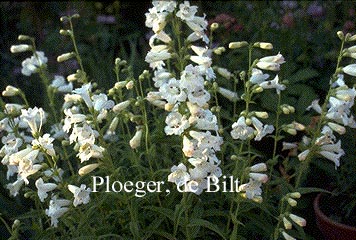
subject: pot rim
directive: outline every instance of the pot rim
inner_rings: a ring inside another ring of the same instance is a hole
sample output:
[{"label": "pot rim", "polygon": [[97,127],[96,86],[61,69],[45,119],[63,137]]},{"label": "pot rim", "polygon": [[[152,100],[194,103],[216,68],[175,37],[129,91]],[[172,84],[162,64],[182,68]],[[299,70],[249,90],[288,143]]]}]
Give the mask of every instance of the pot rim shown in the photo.
[{"label": "pot rim", "polygon": [[322,212],[319,206],[320,204],[320,199],[323,194],[321,193],[319,193],[314,200],[313,205],[315,213],[326,222],[329,224],[335,225],[336,226],[345,230],[352,231],[356,232],[356,227],[351,226],[347,225],[346,225],[342,223],[337,222],[331,219]]}]

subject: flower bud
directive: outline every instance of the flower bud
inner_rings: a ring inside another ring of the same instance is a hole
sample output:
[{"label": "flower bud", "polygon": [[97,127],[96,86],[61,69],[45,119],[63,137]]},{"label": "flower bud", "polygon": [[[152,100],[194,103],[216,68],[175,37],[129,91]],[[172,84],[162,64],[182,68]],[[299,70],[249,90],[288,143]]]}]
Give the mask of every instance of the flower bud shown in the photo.
[{"label": "flower bud", "polygon": [[91,164],[84,166],[78,170],[78,174],[81,176],[83,176],[91,172],[100,166],[100,163],[93,163],[95,164]]},{"label": "flower bud", "polygon": [[250,118],[246,118],[246,122],[245,120],[247,126],[248,124],[250,126],[252,124],[252,120]]},{"label": "flower bud", "polygon": [[19,41],[24,41],[33,39],[29,36],[25,35],[19,35],[18,38]]},{"label": "flower bud", "polygon": [[295,113],[295,108],[292,106],[288,105],[287,108],[289,109],[290,113]]},{"label": "flower bud", "polygon": [[2,95],[5,97],[14,96],[18,94],[19,93],[19,89],[13,86],[9,85],[8,85],[4,91],[3,90]]},{"label": "flower bud", "polygon": [[254,93],[258,93],[263,92],[263,88],[260,86],[259,86],[253,90]]},{"label": "flower bud", "polygon": [[118,113],[127,108],[131,103],[129,100],[126,100],[126,101],[119,103],[114,106],[112,110],[116,113]]},{"label": "flower bud", "polygon": [[297,239],[293,237],[288,234],[284,231],[282,231],[282,234],[285,239],[286,240],[295,240]]},{"label": "flower bud", "polygon": [[298,155],[298,159],[301,161],[304,161],[310,152],[311,151],[307,149],[307,150],[304,151]]},{"label": "flower bud", "polygon": [[75,18],[79,18],[81,16],[77,13],[75,14],[74,14],[70,17]]},{"label": "flower bud", "polygon": [[293,214],[289,214],[289,217],[297,224],[301,227],[307,226],[306,225],[306,220],[303,218]]},{"label": "flower bud", "polygon": [[268,176],[266,174],[256,173],[249,173],[249,176],[253,179],[260,182],[265,183],[268,181]]},{"label": "flower bud", "polygon": [[76,81],[78,78],[78,74],[76,73],[72,74],[67,76],[67,80],[70,82]]},{"label": "flower bud", "polygon": [[164,107],[165,111],[172,111],[172,109],[173,109],[175,105],[173,104],[166,103]]},{"label": "flower bud", "polygon": [[238,160],[238,156],[236,155],[231,155],[230,159],[234,161],[237,161]]},{"label": "flower bud", "polygon": [[125,84],[126,89],[130,90],[131,89],[134,87],[134,81],[133,80],[129,80],[131,81],[127,82],[126,86]]},{"label": "flower bud", "polygon": [[131,148],[134,149],[135,149],[139,147],[141,143],[141,141],[143,130],[142,128],[137,127],[136,133],[135,134],[129,142]]},{"label": "flower bud", "polygon": [[250,171],[253,172],[262,172],[267,171],[267,165],[264,163],[259,163],[257,164],[256,164],[250,167]]},{"label": "flower bud", "polygon": [[211,31],[213,31],[219,28],[219,24],[215,22],[213,23],[212,23],[210,27]]},{"label": "flower bud", "polygon": [[344,36],[345,37],[343,32],[342,31],[338,31],[337,34],[338,37],[341,41],[344,40]]},{"label": "flower bud", "polygon": [[293,198],[298,198],[298,200],[301,196],[300,192],[292,192],[292,194],[291,192],[289,196]]},{"label": "flower bud", "polygon": [[256,117],[264,119],[267,119],[269,116],[267,112],[262,112],[259,111],[255,112]]},{"label": "flower bud", "polygon": [[262,49],[269,50],[273,49],[273,45],[271,43],[265,42],[258,42],[254,44],[254,47],[257,47]]},{"label": "flower bud", "polygon": [[220,55],[224,52],[226,51],[225,47],[219,47],[213,50],[213,51],[216,55]]},{"label": "flower bud", "polygon": [[222,68],[218,67],[217,70],[218,73],[223,77],[229,80],[231,78],[232,74],[232,73],[227,70],[226,68]]},{"label": "flower bud", "polygon": [[27,51],[31,51],[32,50],[32,46],[31,46],[27,44],[20,44],[18,45],[12,45],[10,49],[11,53],[18,53]]},{"label": "flower bud", "polygon": [[292,229],[292,224],[287,218],[283,217],[283,222],[285,230],[286,229]]},{"label": "flower bud", "polygon": [[356,34],[351,36],[348,38],[348,41],[356,41]]},{"label": "flower bud", "polygon": [[290,206],[295,207],[297,205],[297,201],[291,198],[288,198],[287,200]]},{"label": "flower bud", "polygon": [[329,122],[327,123],[330,128],[334,131],[335,131],[339,134],[341,135],[345,134],[346,130],[345,127],[342,126],[338,124],[331,122]]},{"label": "flower bud", "polygon": [[287,115],[290,114],[290,109],[288,107],[282,106],[282,112]]},{"label": "flower bud", "polygon": [[69,52],[71,53],[65,53],[57,57],[57,62],[63,62],[68,60],[74,57],[75,57],[76,54],[73,52]]},{"label": "flower bud", "polygon": [[72,31],[71,33],[71,30],[68,30],[60,29],[59,34],[60,32],[60,35],[66,36],[71,35]]},{"label": "flower bud", "polygon": [[248,44],[246,41],[242,41],[240,42],[233,42],[229,43],[229,48],[232,49],[241,48],[249,45]]},{"label": "flower bud", "polygon": [[297,132],[296,129],[292,128],[289,128],[289,130],[288,128],[286,132],[294,136],[298,133]]},{"label": "flower bud", "polygon": [[236,102],[238,100],[238,96],[237,93],[221,87],[218,87],[217,90],[219,93],[228,99],[232,102]]},{"label": "flower bud", "polygon": [[126,86],[127,82],[128,81],[118,81],[120,82],[116,82],[114,86],[115,89],[120,89]]},{"label": "flower bud", "polygon": [[356,64],[352,64],[348,65],[342,68],[342,71],[347,74],[352,76],[356,76]]}]

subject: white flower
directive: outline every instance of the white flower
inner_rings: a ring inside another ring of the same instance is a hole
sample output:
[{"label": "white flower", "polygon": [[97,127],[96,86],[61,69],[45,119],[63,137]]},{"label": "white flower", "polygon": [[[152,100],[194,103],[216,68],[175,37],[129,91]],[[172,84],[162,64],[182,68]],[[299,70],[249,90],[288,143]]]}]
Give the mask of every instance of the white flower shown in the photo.
[{"label": "white flower", "polygon": [[60,92],[67,93],[69,93],[73,91],[73,84],[71,82],[67,84],[66,83],[65,78],[63,76],[55,75],[53,80],[50,86],[54,87],[55,88]]},{"label": "white flower", "polygon": [[183,138],[183,146],[182,150],[185,156],[188,157],[192,157],[197,147],[197,141],[195,140],[190,140],[189,138],[184,135]]},{"label": "white flower", "polygon": [[57,227],[58,225],[58,218],[60,218],[63,214],[69,210],[69,209],[67,206],[71,204],[71,201],[64,199],[57,199],[56,195],[55,198],[54,196],[50,201],[49,208],[45,210],[46,215],[50,217],[51,217],[51,226]]},{"label": "white flower", "polygon": [[143,130],[142,128],[138,128],[136,131],[135,135],[132,138],[129,142],[131,148],[134,149],[138,148],[141,144],[141,141]]},{"label": "white flower", "polygon": [[48,60],[47,57],[44,56],[44,52],[38,51],[36,51],[35,55],[30,58],[25,59],[22,63],[22,66],[21,73],[26,76],[30,76],[32,73],[36,72],[37,68],[44,64],[46,64]]},{"label": "white flower", "polygon": [[326,113],[326,117],[344,125],[344,126],[355,127],[356,127],[355,121],[352,115],[350,117],[350,109],[353,105],[353,102],[345,101],[340,100],[334,97],[330,97],[329,101],[330,105],[330,107],[327,114]]},{"label": "white flower", "polygon": [[90,199],[90,195],[91,189],[88,187],[87,189],[85,184],[81,184],[81,186],[79,187],[72,185],[68,185],[68,187],[69,191],[73,193],[74,197],[73,205],[75,207],[81,204],[85,204],[89,203]]},{"label": "white flower", "polygon": [[262,74],[264,73],[260,70],[255,68],[252,69],[252,74],[250,80],[251,83],[255,84],[259,84],[263,82],[267,79],[269,78],[269,74]]},{"label": "white flower", "polygon": [[190,125],[186,117],[187,116],[183,116],[178,112],[172,112],[166,117],[166,121],[165,121],[167,125],[164,130],[167,135],[180,135],[185,131],[183,130],[187,129]]},{"label": "white flower", "polygon": [[149,40],[149,45],[151,48],[155,46],[154,43],[156,39],[157,39],[167,44],[171,42],[172,40],[169,35],[164,32],[165,31],[161,31],[151,36]]},{"label": "white flower", "polygon": [[179,10],[176,14],[176,16],[180,18],[185,21],[189,21],[193,20],[194,17],[197,12],[197,6],[190,6],[190,5],[189,1],[184,1],[184,3],[181,3],[179,6]]},{"label": "white flower", "polygon": [[108,98],[106,94],[100,93],[102,94],[92,96],[93,103],[94,107],[95,110],[100,112],[101,111],[105,109],[109,109],[113,108],[114,104],[115,103],[111,100],[108,100]]},{"label": "white flower", "polygon": [[301,161],[304,161],[310,152],[310,150],[308,149],[304,151],[298,155],[298,159]]},{"label": "white flower", "polygon": [[190,176],[185,165],[182,163],[181,162],[178,166],[174,165],[171,169],[171,174],[169,174],[168,179],[169,182],[172,182],[179,186],[181,186],[183,185],[190,180]]},{"label": "white flower", "polygon": [[156,33],[157,33],[163,29],[165,27],[166,23],[166,17],[168,14],[168,12],[158,12],[157,8],[153,7],[154,8],[150,8],[148,13],[145,13],[146,18],[145,25],[150,28]]},{"label": "white flower", "polygon": [[342,71],[347,74],[352,76],[356,76],[356,64],[349,64],[351,65],[347,65],[347,66],[342,68]]},{"label": "white flower", "polygon": [[274,79],[270,81],[265,81],[259,84],[259,86],[260,86],[264,89],[272,89],[272,88],[276,89],[277,94],[280,94],[280,90],[281,91],[285,90],[286,86],[282,84],[279,84],[279,78],[277,74]]},{"label": "white flower", "polygon": [[189,133],[194,139],[198,141],[198,145],[197,145],[201,152],[208,150],[208,151],[213,153],[217,151],[220,151],[220,145],[221,145],[223,141],[221,137],[212,135],[210,131],[203,132],[191,131]]},{"label": "white flower", "polygon": [[9,189],[10,193],[10,195],[16,197],[18,195],[19,191],[23,185],[24,184],[24,180],[20,178],[18,178],[14,183],[10,183],[6,185],[6,188]]},{"label": "white flower", "polygon": [[152,3],[154,7],[155,9],[156,7],[157,12],[165,12],[165,11],[169,12],[173,12],[176,7],[177,3],[174,1],[163,1],[159,0],[157,1],[153,1]]},{"label": "white flower", "polygon": [[187,20],[186,23],[190,29],[201,34],[203,38],[203,40],[207,45],[209,42],[209,40],[206,35],[204,36],[205,35],[200,33],[205,31],[208,25],[208,23],[205,19],[205,14],[204,17],[202,17],[194,16],[191,20]]},{"label": "white flower", "polygon": [[252,117],[251,120],[253,125],[257,131],[257,133],[254,139],[257,141],[259,141],[265,136],[268,134],[271,134],[274,130],[274,129],[273,125],[262,125],[264,124],[257,119],[258,118]]},{"label": "white flower", "polygon": [[281,64],[285,63],[284,58],[279,52],[278,54],[274,56],[270,56],[259,59],[259,60],[256,65],[259,68],[264,70],[279,71],[280,69],[280,64]]},{"label": "white flower", "polygon": [[191,103],[195,103],[199,106],[201,107],[205,105],[210,99],[210,93],[206,90],[205,90],[203,86],[196,86],[188,90],[188,99]]},{"label": "white flower", "polygon": [[3,146],[0,151],[0,155],[5,154],[3,155],[11,154],[17,152],[19,147],[23,144],[23,140],[21,138],[17,138],[13,133],[9,133],[7,136],[3,136],[1,140],[4,145]]},{"label": "white flower", "polygon": [[245,119],[245,117],[241,116],[238,120],[237,122],[233,123],[232,128],[231,135],[233,139],[238,139],[245,140],[253,136],[254,132],[254,129],[251,127],[247,126]]},{"label": "white flower", "polygon": [[39,198],[41,202],[44,202],[45,198],[49,197],[47,192],[52,191],[57,187],[57,184],[51,183],[44,183],[43,179],[41,178],[40,178],[36,180],[35,185],[36,186],[38,191],[37,192]]},{"label": "white flower", "polygon": [[35,146],[39,146],[46,150],[46,153],[53,157],[55,156],[55,151],[53,147],[53,144],[54,138],[50,137],[50,134],[44,134],[44,135],[39,137],[38,139],[35,139],[32,141],[32,145]]},{"label": "white flower", "polygon": [[35,108],[21,109],[21,113],[22,113],[20,117],[27,123],[31,130],[32,134],[33,135],[34,135],[40,131],[43,123],[46,121],[46,118],[44,110],[41,108],[33,107]]},{"label": "white flower", "polygon": [[318,113],[321,114],[322,110],[320,105],[319,104],[319,99],[315,99],[317,100],[312,101],[311,105],[307,107],[306,111],[307,110],[308,111],[312,108],[314,110]]},{"label": "white flower", "polygon": [[346,131],[345,127],[342,126],[338,124],[331,122],[329,122],[327,123],[330,128],[334,131],[335,131],[339,134],[341,135],[346,133]]},{"label": "white flower", "polygon": [[172,74],[165,69],[166,68],[162,68],[160,69],[156,69],[154,72],[154,77],[152,79],[155,83],[154,82],[154,86],[158,88],[163,85],[163,84],[168,82],[172,77]]},{"label": "white flower", "polygon": [[257,181],[251,178],[250,178],[249,182],[245,184],[240,185],[239,187],[239,191],[243,191],[246,193],[246,197],[249,199],[253,199],[256,197],[261,196],[262,192],[261,185],[262,185],[261,181]]},{"label": "white flower", "polygon": [[103,147],[88,143],[84,143],[84,144],[80,146],[79,152],[77,155],[80,159],[82,164],[84,161],[88,161],[91,158],[101,158],[103,157],[103,153],[105,149]]},{"label": "white flower", "polygon": [[202,130],[213,130],[218,131],[217,118],[210,110],[201,108],[197,105],[187,101],[187,105],[190,111],[191,115],[188,120],[190,124],[195,124],[194,126],[199,129]]},{"label": "white flower", "polygon": [[167,100],[167,102],[171,104],[175,104],[177,102],[181,102],[185,101],[187,97],[186,93],[182,90],[180,85],[180,81],[173,78],[168,81],[168,82],[161,85],[159,89],[160,94],[163,99]]},{"label": "white flower", "polygon": [[151,63],[161,61],[167,60],[167,59],[171,58],[171,53],[169,53],[166,45],[157,45],[153,47],[152,48],[147,54],[145,58],[145,60],[147,63]]},{"label": "white flower", "polygon": [[[34,164],[34,159],[33,159],[27,155],[28,158],[24,158],[19,162],[18,169],[18,176],[22,178],[27,186],[27,184],[29,184],[27,177],[34,174],[42,168],[42,165],[38,164]],[[35,153],[38,154],[38,153],[39,152]],[[35,149],[34,151],[36,151]]]},{"label": "white flower", "polygon": [[88,108],[92,108],[93,106],[93,104],[90,97],[91,89],[92,88],[91,83],[87,83],[87,84],[82,85],[82,87],[74,89],[73,92],[74,93],[79,94],[86,104]]},{"label": "white flower", "polygon": [[85,121],[86,117],[84,114],[74,113],[73,113],[71,109],[64,109],[64,113],[66,116],[66,117],[64,121],[63,130],[68,133],[70,129],[72,124],[79,123],[81,123]]},{"label": "white flower", "polygon": [[344,155],[344,153],[343,152],[335,153],[328,151],[320,151],[319,153],[326,158],[334,162],[335,164],[335,169],[340,166],[340,160],[339,160],[342,155]]},{"label": "white flower", "polygon": [[282,144],[283,146],[282,151],[287,150],[294,149],[298,147],[299,146],[295,143],[283,142]]}]

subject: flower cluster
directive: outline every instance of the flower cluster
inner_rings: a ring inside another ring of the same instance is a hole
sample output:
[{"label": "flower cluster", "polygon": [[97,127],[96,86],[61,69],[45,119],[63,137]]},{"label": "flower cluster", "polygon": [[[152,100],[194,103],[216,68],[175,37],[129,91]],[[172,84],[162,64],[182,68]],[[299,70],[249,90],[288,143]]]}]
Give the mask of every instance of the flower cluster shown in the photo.
[{"label": "flower cluster", "polygon": [[[219,167],[220,162],[215,154],[219,151],[222,140],[218,133],[218,125],[216,116],[209,109],[209,101],[211,97],[209,91],[205,89],[204,83],[215,78],[215,74],[211,66],[212,62],[211,53],[207,46],[203,47],[192,45],[190,47],[194,55],[190,55],[189,59],[198,65],[191,64],[184,66],[183,63],[185,56],[181,56],[181,46],[178,46],[177,52],[172,45],[172,40],[170,36],[164,32],[164,28],[167,24],[166,19],[168,15],[173,13],[176,7],[176,3],[172,1],[165,2],[161,1],[154,1],[153,6],[146,15],[146,26],[151,27],[155,34],[150,39],[151,50],[147,55],[145,61],[150,63],[150,67],[154,70],[154,86],[158,88],[158,92],[149,92],[147,98],[152,104],[164,107],[169,113],[166,118],[166,126],[164,130],[167,135],[177,135],[183,137],[183,152],[185,157],[190,158],[185,162],[171,168],[172,173],[168,177],[168,181],[176,183],[179,187],[185,185],[184,190],[193,192],[199,195],[206,187],[207,177],[211,176],[220,177],[222,173]],[[209,40],[204,32],[207,26],[207,22],[204,17],[200,17],[196,16],[197,10],[197,6],[190,6],[189,2],[186,1],[180,5],[174,16],[173,24],[181,24],[180,20],[187,25],[193,32],[187,37],[187,41],[191,43],[201,39],[207,44]],[[176,78],[166,67],[165,60],[170,59],[176,54],[179,66]],[[160,40],[161,44],[155,45],[156,40]],[[194,168],[187,167],[188,164],[192,165]]]}]

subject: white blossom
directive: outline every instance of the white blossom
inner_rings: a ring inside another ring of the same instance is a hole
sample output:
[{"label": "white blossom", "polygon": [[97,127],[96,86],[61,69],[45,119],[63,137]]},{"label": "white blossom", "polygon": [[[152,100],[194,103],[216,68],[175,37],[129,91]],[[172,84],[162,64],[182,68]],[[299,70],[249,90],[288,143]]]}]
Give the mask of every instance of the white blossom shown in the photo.
[{"label": "white blossom", "polygon": [[80,188],[74,185],[68,185],[68,187],[69,191],[73,193],[74,197],[73,205],[75,207],[81,204],[85,204],[89,203],[90,199],[90,194],[91,190],[88,186],[88,189],[85,184],[81,184]]}]

